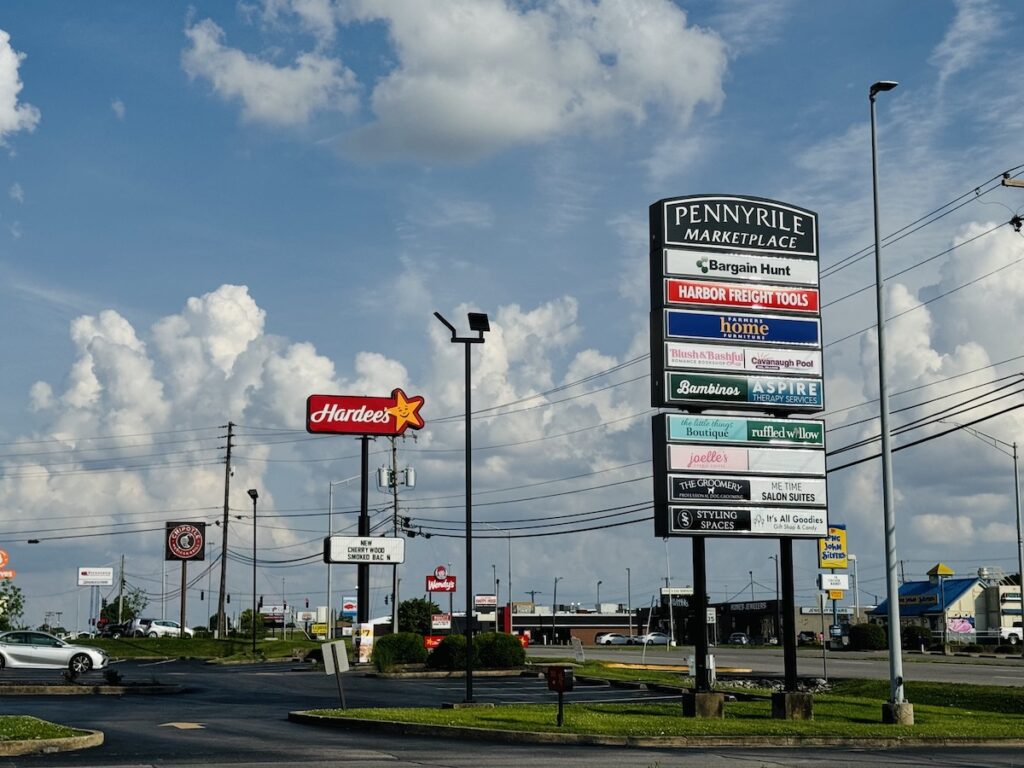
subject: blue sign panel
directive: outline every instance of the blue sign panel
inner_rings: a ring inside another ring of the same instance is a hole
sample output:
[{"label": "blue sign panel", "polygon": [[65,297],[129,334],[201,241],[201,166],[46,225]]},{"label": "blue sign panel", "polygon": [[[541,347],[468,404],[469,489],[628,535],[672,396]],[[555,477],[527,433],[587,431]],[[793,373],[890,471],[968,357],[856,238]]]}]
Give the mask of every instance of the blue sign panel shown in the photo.
[{"label": "blue sign panel", "polygon": [[785,317],[770,315],[756,315],[674,310],[666,310],[666,336],[673,339],[694,339],[732,341],[741,341],[747,344],[784,344],[819,347],[820,343],[820,323],[819,319]]}]

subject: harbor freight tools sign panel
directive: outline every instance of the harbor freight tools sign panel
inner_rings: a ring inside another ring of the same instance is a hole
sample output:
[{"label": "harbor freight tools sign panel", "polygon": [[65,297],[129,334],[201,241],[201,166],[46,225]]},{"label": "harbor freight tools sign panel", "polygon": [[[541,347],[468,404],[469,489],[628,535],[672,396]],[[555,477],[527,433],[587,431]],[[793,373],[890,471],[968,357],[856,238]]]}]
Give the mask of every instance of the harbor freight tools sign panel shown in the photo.
[{"label": "harbor freight tools sign panel", "polygon": [[192,560],[203,561],[205,557],[205,523],[179,523],[167,522],[166,526],[165,547],[165,561],[172,560]]},{"label": "harbor freight tools sign panel", "polygon": [[340,395],[311,395],[307,398],[306,427],[308,432],[316,434],[344,434],[397,436],[403,434],[407,428],[420,429],[425,425],[419,411],[425,401],[422,396],[409,397],[400,389],[394,389],[390,397],[346,396]]},{"label": "harbor freight tools sign panel", "polygon": [[405,561],[405,539],[396,537],[331,536],[324,539],[324,563],[388,564],[399,564]]},{"label": "harbor freight tools sign panel", "polygon": [[651,400],[654,407],[676,407],[696,411],[719,409],[766,412],[777,415],[818,412],[824,409],[822,378],[817,214],[782,202],[739,196],[693,196],[661,200],[650,207]]}]

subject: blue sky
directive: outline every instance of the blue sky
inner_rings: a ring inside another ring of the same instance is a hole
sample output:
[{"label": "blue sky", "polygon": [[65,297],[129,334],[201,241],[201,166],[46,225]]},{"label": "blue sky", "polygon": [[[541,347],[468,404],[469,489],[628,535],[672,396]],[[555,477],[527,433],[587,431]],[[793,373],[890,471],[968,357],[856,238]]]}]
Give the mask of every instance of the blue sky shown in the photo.
[{"label": "blue sky", "polygon": [[[928,388],[894,399],[894,409],[972,386],[957,401],[994,388],[988,382],[1020,371],[1017,323],[1023,314],[1020,237],[1006,223],[1024,204],[1024,193],[985,183],[1024,162],[1021,152],[1020,8],[1000,2],[584,2],[250,0],[159,4],[11,2],[0,18],[0,355],[0,435],[11,448],[2,459],[0,526],[34,623],[47,610],[73,610],[73,566],[109,564],[126,552],[133,582],[160,597],[160,535],[149,531],[24,544],[33,529],[67,527],[67,533],[134,531],[171,518],[214,520],[223,493],[217,424],[241,423],[232,507],[245,514],[245,488],[258,486],[268,510],[325,510],[328,482],[357,474],[353,447],[272,430],[301,430],[305,396],[314,391],[385,394],[395,385],[427,397],[427,429],[399,457],[418,469],[418,488],[402,496],[410,515],[438,528],[459,517],[462,427],[443,418],[461,412],[462,361],[430,314],[437,309],[456,321],[470,308],[490,313],[495,330],[477,351],[474,402],[479,408],[508,403],[598,374],[593,380],[525,403],[540,408],[477,422],[479,501],[563,493],[479,510],[491,524],[641,502],[650,495],[646,360],[607,374],[647,349],[647,205],[672,194],[731,193],[777,198],[819,212],[823,271],[871,242],[871,215],[867,88],[876,79],[898,79],[900,88],[879,97],[882,230],[889,233],[975,189],[985,193],[884,250],[888,274],[925,262],[891,283],[891,314],[955,291],[894,321],[892,389]],[[962,433],[897,454],[899,536],[911,576],[944,559],[962,574],[988,564],[1016,572],[1010,460]],[[634,604],[643,603],[666,575],[665,546],[647,523],[514,542],[516,599],[563,574],[559,597],[591,603],[598,578],[604,600],[626,602],[624,568],[632,567]],[[828,413],[831,449],[877,433],[873,334],[850,335],[873,323],[873,293],[866,290],[824,309]],[[883,592],[878,469],[874,461],[830,478],[831,519],[849,524],[866,594]],[[719,540],[710,544],[714,598],[729,598],[750,578],[727,563],[749,562],[762,597],[774,592],[773,543]],[[321,517],[282,518],[266,531],[269,560],[306,557],[327,522]],[[462,562],[457,539],[410,540],[406,582],[417,584],[439,562]],[[323,565],[264,569],[267,592],[285,575],[289,594],[323,600]],[[871,258],[822,278],[825,305],[871,283]],[[476,579],[505,562],[504,542],[480,541]],[[690,582],[688,542],[669,542],[673,583]],[[1023,422],[1013,411],[978,427],[1012,443]],[[798,546],[801,599],[813,598],[813,546]],[[231,562],[230,591],[245,594],[246,565]],[[169,455],[168,435],[195,441],[182,446],[205,453]],[[233,549],[252,542],[244,519],[231,537]],[[384,576],[374,581],[375,611],[383,610]],[[202,624],[204,607],[192,599],[189,620]],[[901,418],[936,412],[940,402]]]}]

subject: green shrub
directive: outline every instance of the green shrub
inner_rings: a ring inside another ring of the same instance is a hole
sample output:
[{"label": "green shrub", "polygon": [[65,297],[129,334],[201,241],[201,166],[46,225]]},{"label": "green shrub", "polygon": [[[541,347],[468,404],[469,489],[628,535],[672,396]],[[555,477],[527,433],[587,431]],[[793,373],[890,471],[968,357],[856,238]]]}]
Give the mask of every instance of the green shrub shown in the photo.
[{"label": "green shrub", "polygon": [[911,650],[917,650],[923,647],[929,647],[932,643],[932,634],[929,628],[916,625],[908,625],[903,627],[901,633],[903,648]]},{"label": "green shrub", "polygon": [[877,624],[864,623],[851,626],[849,630],[850,649],[855,650],[883,650],[887,648],[888,639],[886,631],[882,626]]},{"label": "green shrub", "polygon": [[427,659],[427,652],[423,646],[423,638],[419,634],[405,632],[386,635],[374,642],[371,660],[379,671],[384,672],[391,671],[396,664],[421,663]]},{"label": "green shrub", "polygon": [[980,653],[983,651],[983,647],[979,644],[976,643],[966,644],[967,645],[962,646],[962,651],[968,653]]},{"label": "green shrub", "polygon": [[[446,636],[427,658],[427,668],[442,670],[461,670],[466,668],[466,647],[465,636],[461,634],[452,634]],[[473,642],[474,669],[479,667],[479,643]]]},{"label": "green shrub", "polygon": [[1013,646],[1009,645],[997,645],[994,650],[995,653],[1004,654],[1014,654],[1019,655],[1019,651]]},{"label": "green shrub", "polygon": [[526,654],[520,642],[515,636],[505,633],[485,633],[474,637],[474,646],[477,648],[481,666],[485,668],[506,669],[521,666],[525,663]]}]

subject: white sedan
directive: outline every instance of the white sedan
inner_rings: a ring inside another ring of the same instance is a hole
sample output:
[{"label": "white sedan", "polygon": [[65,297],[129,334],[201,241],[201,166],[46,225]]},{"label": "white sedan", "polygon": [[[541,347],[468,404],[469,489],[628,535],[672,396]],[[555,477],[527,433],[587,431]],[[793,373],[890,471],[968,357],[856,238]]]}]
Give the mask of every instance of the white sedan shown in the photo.
[{"label": "white sedan", "polygon": [[603,645],[624,645],[628,643],[628,639],[624,635],[617,633],[605,633],[596,637],[596,644]]},{"label": "white sedan", "polygon": [[0,668],[67,669],[76,674],[85,673],[92,669],[102,669],[108,665],[109,659],[104,651],[96,648],[68,643],[50,634],[37,631],[11,631],[0,634]]}]

